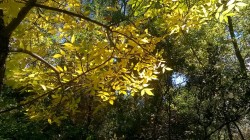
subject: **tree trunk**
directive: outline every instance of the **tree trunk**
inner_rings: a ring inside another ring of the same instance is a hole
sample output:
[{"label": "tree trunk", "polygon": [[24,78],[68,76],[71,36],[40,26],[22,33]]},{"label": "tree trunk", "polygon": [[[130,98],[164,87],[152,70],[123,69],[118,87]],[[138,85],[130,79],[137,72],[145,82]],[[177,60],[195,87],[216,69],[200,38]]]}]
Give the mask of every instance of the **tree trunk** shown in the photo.
[{"label": "tree trunk", "polygon": [[235,32],[233,28],[232,18],[230,16],[226,17],[228,18],[228,24],[229,30],[233,45],[235,53],[236,56],[239,62],[241,71],[244,77],[247,77],[247,68],[246,68],[244,60],[240,52],[237,42],[235,35]]},{"label": "tree trunk", "polygon": [[3,17],[3,11],[4,10],[0,9],[0,93],[2,90],[4,77],[5,75],[5,64],[9,51],[9,36],[5,34],[4,35],[5,29]]},{"label": "tree trunk", "polygon": [[3,83],[5,75],[5,63],[9,53],[9,42],[10,36],[12,33],[22,21],[26,16],[33,6],[35,5],[36,1],[37,0],[28,0],[25,5],[19,12],[16,18],[12,18],[14,19],[6,26],[5,26],[3,18],[4,17],[3,13],[3,9],[0,9],[0,92],[2,92]]},{"label": "tree trunk", "polygon": [[229,140],[233,140],[233,137],[230,126],[230,124],[229,122],[226,126],[227,128]]}]

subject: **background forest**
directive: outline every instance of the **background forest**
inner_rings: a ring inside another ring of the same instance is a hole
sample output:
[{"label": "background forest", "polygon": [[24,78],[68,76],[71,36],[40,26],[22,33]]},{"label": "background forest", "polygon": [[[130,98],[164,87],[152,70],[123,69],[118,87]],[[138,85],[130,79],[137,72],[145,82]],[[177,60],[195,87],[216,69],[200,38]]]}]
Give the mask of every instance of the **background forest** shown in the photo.
[{"label": "background forest", "polygon": [[250,9],[248,0],[7,0],[1,0],[0,5],[0,48],[1,84],[0,105],[0,139],[85,139],[89,140],[100,139],[150,139],[157,140],[214,139],[245,140],[250,139],[250,80],[249,76],[250,66]]}]

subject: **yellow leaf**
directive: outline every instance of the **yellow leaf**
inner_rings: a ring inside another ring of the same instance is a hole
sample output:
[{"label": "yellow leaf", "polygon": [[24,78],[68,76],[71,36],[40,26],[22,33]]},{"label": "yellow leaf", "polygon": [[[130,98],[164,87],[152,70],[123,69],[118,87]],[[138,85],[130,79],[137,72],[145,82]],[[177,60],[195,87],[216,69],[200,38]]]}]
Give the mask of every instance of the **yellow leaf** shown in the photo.
[{"label": "yellow leaf", "polygon": [[30,74],[28,77],[32,78],[35,77],[35,74]]},{"label": "yellow leaf", "polygon": [[219,21],[222,22],[224,18],[224,16],[222,15],[220,15]]},{"label": "yellow leaf", "polygon": [[217,20],[219,17],[219,13],[216,13],[215,16]]},{"label": "yellow leaf", "polygon": [[236,5],[242,7],[247,6],[247,4],[242,2],[238,2],[237,4],[236,2]]},{"label": "yellow leaf", "polygon": [[218,8],[217,13],[220,13],[223,9],[223,5],[222,5]]},{"label": "yellow leaf", "polygon": [[60,51],[61,55],[65,55],[66,53],[62,50],[60,48]]},{"label": "yellow leaf", "polygon": [[239,10],[240,12],[239,7],[235,7],[235,10],[239,12]]},{"label": "yellow leaf", "polygon": [[148,39],[146,38],[144,38],[140,40],[144,43],[149,43]]},{"label": "yellow leaf", "polygon": [[63,44],[65,49],[70,50],[74,50],[75,49],[71,43],[65,43]]},{"label": "yellow leaf", "polygon": [[41,87],[46,91],[47,90],[46,86],[41,84]]},{"label": "yellow leaf", "polygon": [[74,43],[75,41],[75,35],[73,35],[71,39],[71,43]]},{"label": "yellow leaf", "polygon": [[52,57],[55,58],[59,58],[63,56],[60,54],[56,54]]},{"label": "yellow leaf", "polygon": [[63,70],[60,66],[56,66],[57,70],[61,71],[62,73],[63,71]]},{"label": "yellow leaf", "polygon": [[141,96],[143,96],[145,94],[145,90],[143,89],[141,92]]},{"label": "yellow leaf", "polygon": [[49,118],[48,120],[49,124],[52,124],[52,120]]},{"label": "yellow leaf", "polygon": [[65,65],[64,67],[64,71],[67,71],[67,67]]},{"label": "yellow leaf", "polygon": [[144,91],[145,89],[145,93],[151,96],[153,96],[154,95],[151,90],[153,89],[151,88],[145,88]]},{"label": "yellow leaf", "polygon": [[227,10],[225,11],[229,11],[228,12],[232,10],[235,6],[235,4],[231,4],[233,5],[229,5]]},{"label": "yellow leaf", "polygon": [[149,86],[149,84],[143,84],[143,87],[145,87]]},{"label": "yellow leaf", "polygon": [[171,71],[174,70],[168,67],[164,68],[168,71]]},{"label": "yellow leaf", "polygon": [[112,106],[114,104],[114,100],[109,100],[109,102]]},{"label": "yellow leaf", "polygon": [[234,3],[235,1],[236,0],[231,0],[227,3],[227,7],[228,6]]},{"label": "yellow leaf", "polygon": [[114,11],[112,12],[118,11],[118,9],[114,7],[109,7],[109,5],[106,9],[109,11]]}]

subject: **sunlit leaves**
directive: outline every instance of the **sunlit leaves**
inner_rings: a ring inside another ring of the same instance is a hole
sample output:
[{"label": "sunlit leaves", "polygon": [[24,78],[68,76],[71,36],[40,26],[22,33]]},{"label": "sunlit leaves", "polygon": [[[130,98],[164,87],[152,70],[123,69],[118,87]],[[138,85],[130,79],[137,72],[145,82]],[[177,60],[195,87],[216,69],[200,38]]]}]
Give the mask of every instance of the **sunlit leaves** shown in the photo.
[{"label": "sunlit leaves", "polygon": [[20,9],[21,8],[25,5],[24,4],[15,0],[4,0],[0,2],[0,9],[3,9],[4,11],[4,15],[8,15],[6,16],[4,16],[5,23],[6,23],[10,22],[14,17],[15,19]]},{"label": "sunlit leaves", "polygon": [[[159,7],[157,1],[153,1],[143,2],[139,8],[134,4],[141,1],[131,1],[132,6],[135,10],[134,15],[138,16],[130,22],[111,27],[107,29],[77,18],[69,16],[65,14],[51,12],[44,10],[33,10],[13,35],[17,42],[13,42],[12,46],[17,45],[23,48],[27,46],[28,49],[36,52],[55,68],[56,72],[39,61],[27,56],[21,56],[18,69],[7,75],[8,80],[18,79],[16,83],[18,87],[29,86],[26,91],[34,93],[26,99],[29,101],[42,95],[44,95],[26,112],[31,116],[43,118],[47,118],[50,124],[54,122],[58,123],[69,114],[75,114],[81,101],[81,97],[89,96],[93,97],[95,101],[115,105],[115,100],[122,95],[128,98],[136,95],[143,96],[147,95],[152,96],[154,91],[150,86],[150,81],[157,80],[158,73],[162,73],[173,70],[165,65],[168,63],[163,62],[161,56],[163,53],[160,49],[155,55],[156,48],[156,44],[161,41],[163,37],[156,37],[150,34],[150,29],[143,28],[147,21],[156,19],[155,24],[157,26],[167,34],[172,34],[187,31],[191,28],[197,28],[211,18],[211,16],[216,7],[214,3],[197,4],[192,7],[188,7],[185,3],[179,1],[161,0]],[[71,11],[81,12],[79,6],[79,1],[71,0],[63,7]],[[57,7],[56,4],[48,1],[44,4]],[[112,7],[107,7],[107,11],[117,11]],[[224,10],[222,6],[218,13],[223,14]],[[60,115],[54,113],[56,109],[62,113]],[[231,4],[228,8],[235,8]],[[22,38],[26,39],[19,41]]]},{"label": "sunlit leaves", "polygon": [[248,5],[246,4],[240,0],[229,0],[226,5],[227,6],[221,5],[217,10],[215,16],[216,19],[219,19],[220,22],[226,21],[227,23],[227,17],[229,16],[233,16],[237,14],[236,12],[239,12],[239,9]]},{"label": "sunlit leaves", "polygon": [[46,86],[41,84],[41,87],[46,91],[47,90]]},{"label": "sunlit leaves", "polygon": [[71,38],[71,43],[74,43],[75,41],[75,36],[74,34]]},{"label": "sunlit leaves", "polygon": [[225,5],[229,6],[232,5],[235,1],[236,0],[229,0],[227,4]]},{"label": "sunlit leaves", "polygon": [[238,6],[241,7],[247,6],[247,4],[242,2],[239,2],[235,4]]},{"label": "sunlit leaves", "polygon": [[50,124],[52,124],[52,121],[49,117],[48,122]]},{"label": "sunlit leaves", "polygon": [[141,92],[142,97],[145,93],[146,94],[151,96],[155,95],[152,93],[152,89],[150,88],[144,88]]},{"label": "sunlit leaves", "polygon": [[59,58],[63,56],[60,54],[56,54],[52,57],[55,58]]}]

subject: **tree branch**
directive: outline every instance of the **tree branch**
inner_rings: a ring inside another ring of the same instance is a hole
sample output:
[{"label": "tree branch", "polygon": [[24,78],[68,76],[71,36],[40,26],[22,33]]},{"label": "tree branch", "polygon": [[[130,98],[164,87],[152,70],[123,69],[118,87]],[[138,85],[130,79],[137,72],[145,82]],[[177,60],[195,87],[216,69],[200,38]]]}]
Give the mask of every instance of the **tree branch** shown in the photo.
[{"label": "tree branch", "polygon": [[11,49],[10,52],[18,52],[27,54],[33,57],[42,62],[47,66],[52,69],[55,73],[59,74],[60,73],[54,66],[50,64],[40,56],[35,53],[32,52],[24,49],[18,48],[14,49]]},{"label": "tree branch", "polygon": [[102,23],[95,20],[92,20],[92,19],[82,15],[75,13],[65,10],[56,8],[55,7],[51,7],[44,5],[42,5],[37,3],[33,5],[36,7],[41,8],[54,11],[61,13],[62,13],[72,16],[80,18],[93,23],[95,24],[103,27],[110,30],[109,26],[106,25]]},{"label": "tree branch", "polygon": [[13,19],[6,27],[4,33],[6,35],[11,35],[11,34],[23,20],[31,9],[33,8],[35,3],[36,3],[36,0],[29,0],[25,5],[19,12],[16,18]]},{"label": "tree branch", "polygon": [[219,130],[220,130],[226,125],[236,121],[240,119],[240,116],[238,116],[233,119],[227,121],[222,124],[217,128],[211,132],[206,136],[204,137],[206,138],[210,138],[210,136]]},{"label": "tree branch", "polygon": [[229,30],[233,45],[235,52],[235,54],[240,64],[241,71],[246,78],[247,76],[247,70],[245,65],[244,60],[241,54],[238,46],[237,41],[235,37],[233,26],[232,22],[232,18],[230,16],[226,17],[228,18],[228,22]]},{"label": "tree branch", "polygon": [[11,107],[4,110],[0,111],[0,114],[8,112],[19,108],[24,106],[29,105],[35,102],[41,98],[45,96],[53,94],[53,92],[62,87],[72,83],[77,79],[83,76],[84,76],[91,71],[96,69],[102,66],[108,62],[113,58],[113,55],[114,51],[113,51],[110,57],[105,61],[99,65],[98,65],[95,67],[89,69],[76,77],[72,79],[66,83],[62,83],[61,85],[56,87],[52,90],[45,93],[29,101],[28,101],[25,103],[20,104],[14,107]]},{"label": "tree branch", "polygon": [[237,129],[240,135],[241,139],[241,140],[245,140],[244,136],[241,131],[239,127],[236,122],[233,122],[233,123]]}]

